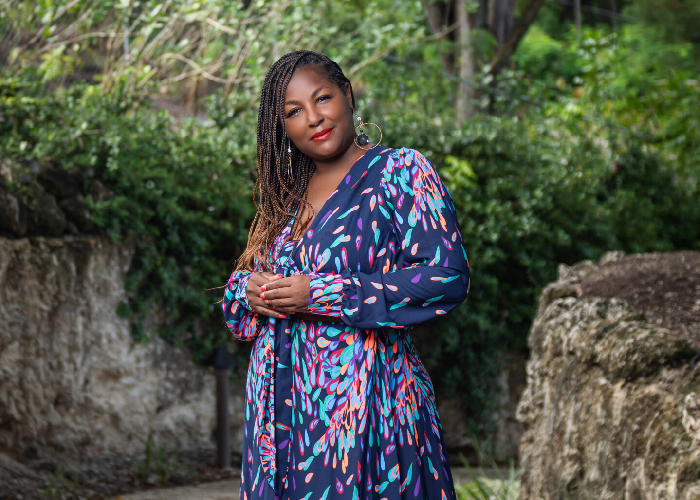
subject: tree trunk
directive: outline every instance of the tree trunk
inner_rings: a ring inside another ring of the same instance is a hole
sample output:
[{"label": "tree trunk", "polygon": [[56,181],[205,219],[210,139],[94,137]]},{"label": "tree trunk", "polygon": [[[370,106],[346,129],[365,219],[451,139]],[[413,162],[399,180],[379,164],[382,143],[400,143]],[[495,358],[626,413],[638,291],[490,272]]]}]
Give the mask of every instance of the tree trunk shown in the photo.
[{"label": "tree trunk", "polygon": [[613,16],[612,15],[612,20],[613,26],[616,30],[618,27],[618,17],[617,19],[618,10],[616,0],[610,0],[610,7],[613,13],[617,15]]},{"label": "tree trunk", "polygon": [[506,41],[513,29],[516,23],[515,18],[515,9],[517,4],[517,0],[491,0],[489,3],[488,16],[487,21],[489,30],[497,41],[497,47],[500,48]]},{"label": "tree trunk", "polygon": [[[423,4],[430,27],[433,33],[437,33],[453,23],[452,19],[455,5],[458,1],[452,0],[449,2],[423,0]],[[455,74],[455,59],[449,54],[442,54],[442,62],[444,67],[449,74]],[[454,35],[451,33],[445,38],[452,40]]]},{"label": "tree trunk", "polygon": [[472,30],[469,13],[467,9],[467,4],[468,0],[458,0],[456,12],[459,25],[459,92],[457,100],[457,120],[458,124],[462,124],[473,115],[472,101],[476,96],[473,84],[475,72],[475,62],[473,46],[471,38]]},{"label": "tree trunk", "polygon": [[577,33],[577,41],[580,42],[581,38],[581,0],[574,0],[574,8],[575,22]]},{"label": "tree trunk", "polygon": [[456,102],[458,123],[464,123],[474,112],[471,103],[480,93],[473,87],[474,77],[476,73],[478,55],[475,50],[472,41],[475,29],[486,29],[493,35],[497,43],[497,53],[491,62],[491,73],[495,74],[516,49],[545,0],[531,0],[524,10],[521,18],[516,20],[515,13],[518,0],[478,0],[478,10],[473,14],[469,12],[468,7],[472,2],[468,0],[422,0],[431,30],[436,33],[455,22],[460,26],[458,30],[447,35],[445,39],[458,43],[458,50],[454,53],[443,56],[443,64],[447,72],[460,78]]},{"label": "tree trunk", "polygon": [[526,33],[528,28],[534,21],[537,13],[545,0],[531,0],[525,8],[522,15],[516,23],[507,39],[500,47],[496,55],[490,62],[490,73],[495,75],[502,66],[511,56]]}]

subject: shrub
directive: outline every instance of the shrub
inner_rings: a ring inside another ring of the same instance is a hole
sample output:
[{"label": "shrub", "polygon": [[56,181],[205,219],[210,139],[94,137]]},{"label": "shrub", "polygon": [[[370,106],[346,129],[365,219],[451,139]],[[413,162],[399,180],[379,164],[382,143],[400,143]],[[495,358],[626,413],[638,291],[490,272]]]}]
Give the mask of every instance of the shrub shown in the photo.
[{"label": "shrub", "polygon": [[[698,248],[700,230],[696,183],[687,182],[667,156],[657,154],[638,137],[598,123],[584,121],[565,104],[519,118],[478,116],[461,128],[427,122],[408,107],[375,119],[385,131],[385,145],[419,148],[436,165],[456,205],[472,273],[470,298],[450,315],[415,332],[416,344],[439,393],[460,396],[471,433],[489,430],[489,416],[497,405],[497,380],[504,350],[523,351],[540,289],[555,277],[557,264],[597,258],[608,249],[635,252]],[[78,84],[50,95],[34,84],[16,79],[0,79],[0,155],[17,159],[54,157],[81,181],[95,224],[115,242],[129,240],[137,249],[126,282],[130,300],[119,308],[132,322],[135,338],[147,339],[142,323],[151,313],[161,313],[169,319],[159,333],[171,342],[189,344],[196,361],[208,354],[217,343],[230,338],[216,304],[221,292],[206,290],[225,283],[233,258],[241,253],[253,211],[250,200],[255,152],[254,116],[238,108],[228,113],[220,101],[212,100],[214,124],[208,126],[189,121],[176,122],[141,101],[116,94],[105,96],[94,87]]]},{"label": "shrub", "polygon": [[120,313],[130,318],[135,338],[147,340],[142,323],[151,314],[165,317],[167,325],[159,330],[160,335],[177,344],[185,341],[192,349],[195,359],[207,355],[218,342],[230,338],[223,328],[220,309],[215,303],[221,294],[207,289],[224,284],[233,259],[240,253],[247,237],[247,226],[252,214],[250,171],[250,159],[237,148],[237,135],[199,126],[193,122],[175,122],[163,112],[155,112],[144,102],[118,95],[104,95],[96,87],[78,84],[51,94],[27,80],[5,79],[0,81],[0,155],[18,159],[53,157],[81,182],[94,223],[115,243],[129,241],[136,249],[126,282],[130,300],[120,306]]},{"label": "shrub", "polygon": [[431,329],[429,351],[420,353],[439,391],[460,395],[472,433],[488,429],[488,414],[495,404],[496,382],[503,350],[526,352],[526,337],[536,309],[536,299],[542,287],[555,278],[558,263],[572,264],[583,259],[598,259],[604,252],[615,249],[627,252],[665,251],[683,248],[700,248],[700,214],[695,187],[679,181],[675,167],[666,165],[631,134],[613,140],[580,131],[561,116],[550,118],[532,113],[526,119],[477,117],[459,131],[408,120],[397,120],[388,123],[388,142],[422,149],[438,169],[451,194],[459,216],[462,233],[471,266],[471,292],[466,302]]}]

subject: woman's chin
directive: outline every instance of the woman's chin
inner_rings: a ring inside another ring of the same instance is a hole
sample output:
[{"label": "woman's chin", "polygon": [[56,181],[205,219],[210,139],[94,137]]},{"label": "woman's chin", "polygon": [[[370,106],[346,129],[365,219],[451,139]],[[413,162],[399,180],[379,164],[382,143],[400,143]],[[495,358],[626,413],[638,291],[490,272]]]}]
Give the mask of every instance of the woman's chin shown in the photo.
[{"label": "woman's chin", "polygon": [[352,144],[353,143],[347,144],[333,141],[333,143],[330,138],[318,144],[313,145],[309,152],[304,152],[315,161],[329,161],[340,157],[348,151]]}]

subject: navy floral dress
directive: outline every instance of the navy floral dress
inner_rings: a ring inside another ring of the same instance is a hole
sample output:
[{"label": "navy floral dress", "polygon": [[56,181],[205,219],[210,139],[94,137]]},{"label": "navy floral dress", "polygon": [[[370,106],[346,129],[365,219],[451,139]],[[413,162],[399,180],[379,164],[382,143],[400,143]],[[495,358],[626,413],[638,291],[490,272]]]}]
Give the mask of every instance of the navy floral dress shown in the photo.
[{"label": "navy floral dress", "polygon": [[271,252],[274,272],[289,276],[304,274],[312,276],[308,312],[333,316],[336,322],[305,321],[292,316],[279,320],[251,312],[245,292],[251,272],[235,271],[229,280],[223,302],[225,322],[237,339],[253,342],[246,386],[244,441],[240,498],[245,499],[349,499],[455,499],[455,493],[431,381],[415,352],[409,331],[411,326],[447,313],[465,299],[469,286],[469,268],[452,202],[432,164],[416,150],[375,147],[362,155],[323,206],[301,240],[290,239],[293,220],[276,239]]}]

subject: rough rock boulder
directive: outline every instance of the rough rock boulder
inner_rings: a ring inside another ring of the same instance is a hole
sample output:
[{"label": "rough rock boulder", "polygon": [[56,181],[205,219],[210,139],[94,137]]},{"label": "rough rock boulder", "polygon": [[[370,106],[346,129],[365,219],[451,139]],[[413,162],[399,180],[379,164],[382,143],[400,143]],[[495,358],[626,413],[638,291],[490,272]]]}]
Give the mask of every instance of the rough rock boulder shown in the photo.
[{"label": "rough rock boulder", "polygon": [[[154,335],[150,344],[133,341],[128,321],[117,314],[117,306],[128,297],[123,282],[133,254],[128,248],[116,246],[105,238],[86,237],[5,239],[0,237],[0,454],[27,459],[65,457],[79,459],[109,453],[135,454],[144,451],[144,441],[151,435],[157,445],[168,450],[211,446],[216,423],[214,377],[207,370],[194,366],[189,353],[173,347]],[[243,384],[232,386],[232,403],[234,450],[241,448]]]},{"label": "rough rock boulder", "polygon": [[587,260],[572,267],[560,266],[559,279],[544,289],[529,337],[530,358],[527,364],[527,386],[518,408],[518,417],[526,429],[519,446],[522,471],[521,500],[562,499],[688,500],[700,498],[700,368],[696,349],[700,344],[700,252],[680,252],[630,256],[609,253],[597,264]]}]

